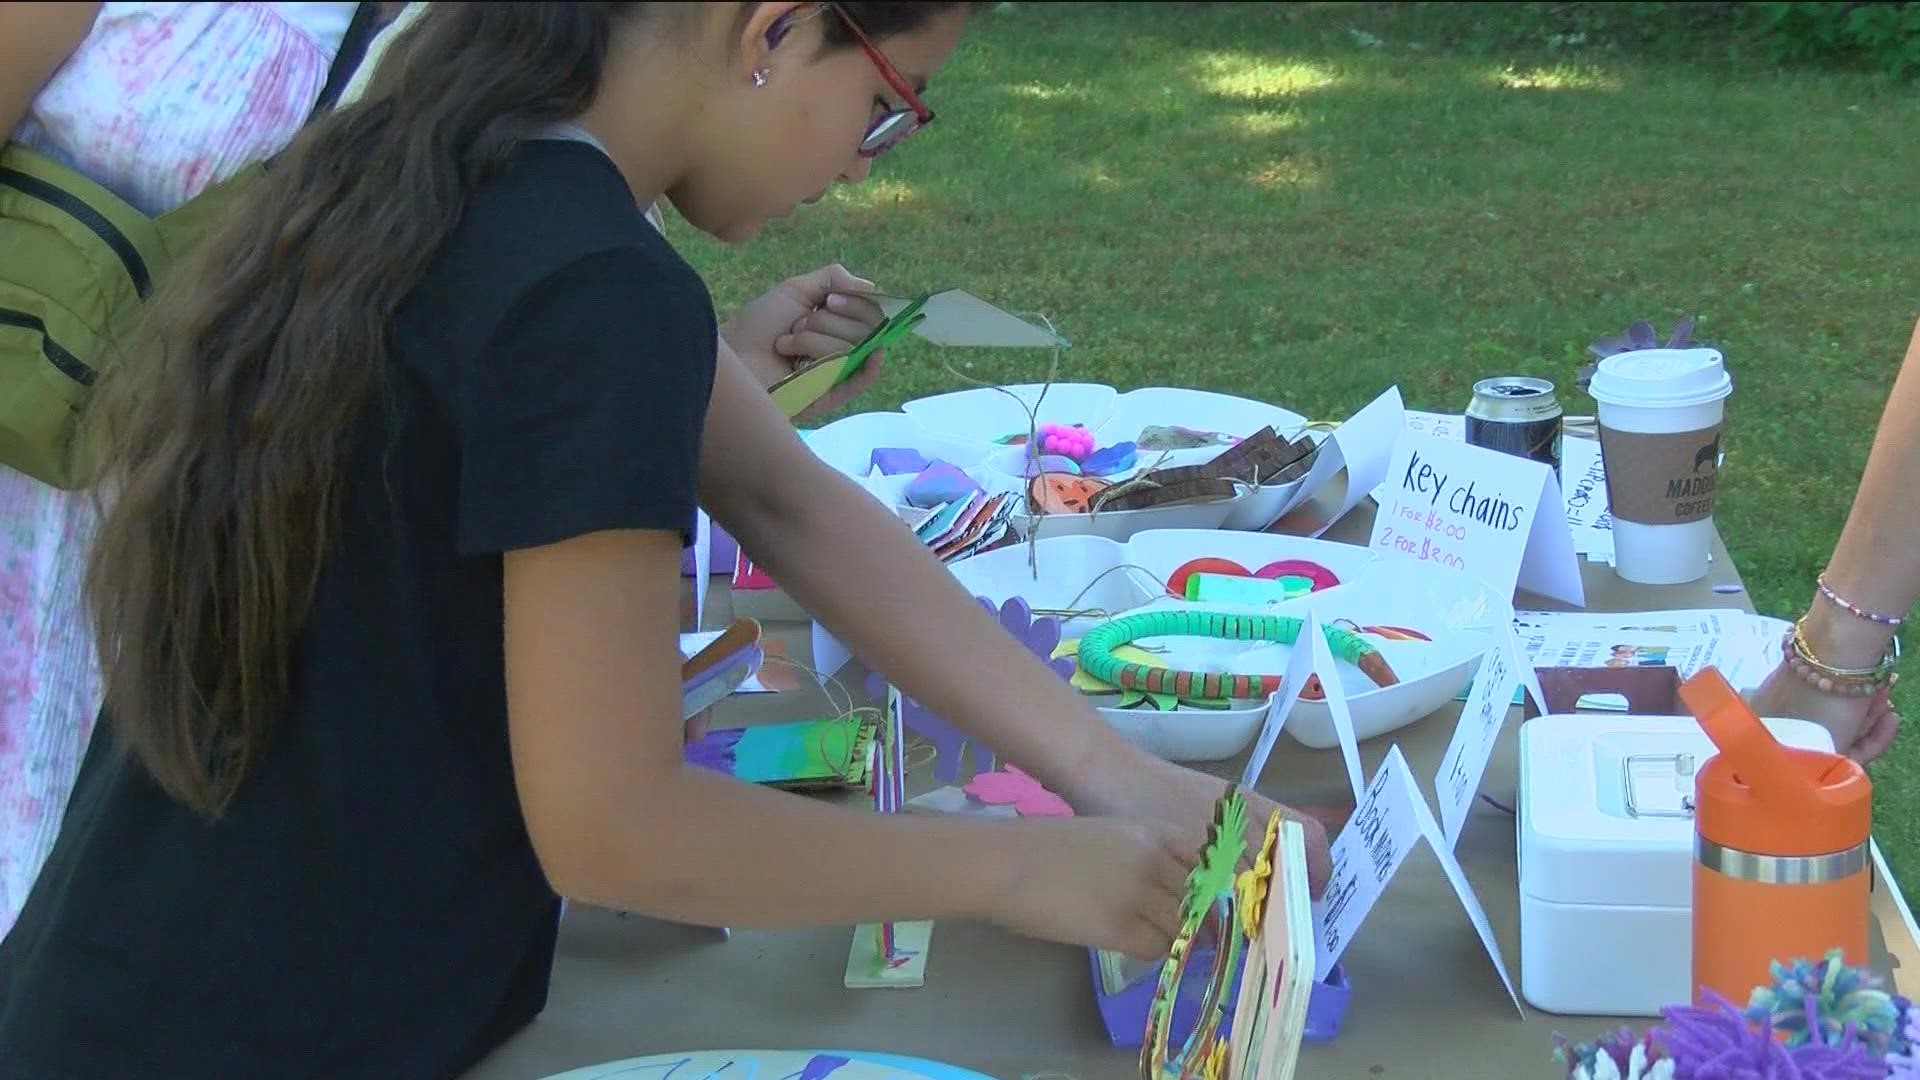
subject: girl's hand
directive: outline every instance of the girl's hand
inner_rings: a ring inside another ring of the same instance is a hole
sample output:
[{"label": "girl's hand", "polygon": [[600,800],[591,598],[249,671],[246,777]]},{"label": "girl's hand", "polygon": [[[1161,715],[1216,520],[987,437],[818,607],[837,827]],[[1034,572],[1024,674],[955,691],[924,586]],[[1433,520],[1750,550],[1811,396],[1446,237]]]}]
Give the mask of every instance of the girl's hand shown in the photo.
[{"label": "girl's hand", "polygon": [[988,919],[1012,931],[1042,940],[1116,950],[1145,961],[1165,956],[1179,927],[1179,910],[1189,874],[1206,839],[1207,818],[1186,830],[1151,821],[1103,817],[1022,820],[1005,825],[1022,833],[1017,837],[1010,881]]},{"label": "girl's hand", "polygon": [[[1226,788],[1226,780],[1158,758],[1125,743],[1108,756],[1115,758],[1084,770],[1084,774],[1095,778],[1091,784],[1076,785],[1064,793],[1078,811],[1091,814],[1108,814],[1157,821],[1196,834],[1194,857],[1214,816],[1214,808]],[[1276,809],[1290,819],[1300,821],[1305,831],[1310,891],[1313,897],[1320,898],[1331,875],[1328,825],[1338,826],[1344,819],[1344,811],[1305,811],[1283,806],[1253,790],[1242,788],[1248,818],[1247,859],[1251,858],[1265,838],[1267,822]]]},{"label": "girl's hand", "polygon": [[[801,366],[846,351],[869,335],[885,318],[883,310],[868,295],[876,286],[834,263],[784,281],[744,306],[720,327],[720,335],[766,388]],[[803,419],[830,412],[861,393],[878,375],[885,350],[874,352],[856,373],[794,419]]]}]

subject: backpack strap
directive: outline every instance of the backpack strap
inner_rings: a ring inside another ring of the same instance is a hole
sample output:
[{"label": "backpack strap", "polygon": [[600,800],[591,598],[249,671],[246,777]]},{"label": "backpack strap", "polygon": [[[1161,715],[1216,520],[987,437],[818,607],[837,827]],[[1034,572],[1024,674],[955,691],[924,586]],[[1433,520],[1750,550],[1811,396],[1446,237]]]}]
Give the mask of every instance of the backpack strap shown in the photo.
[{"label": "backpack strap", "polygon": [[329,69],[328,76],[307,119],[308,124],[333,106],[355,74],[373,38],[379,29],[379,4],[374,2],[357,3],[355,12]]}]

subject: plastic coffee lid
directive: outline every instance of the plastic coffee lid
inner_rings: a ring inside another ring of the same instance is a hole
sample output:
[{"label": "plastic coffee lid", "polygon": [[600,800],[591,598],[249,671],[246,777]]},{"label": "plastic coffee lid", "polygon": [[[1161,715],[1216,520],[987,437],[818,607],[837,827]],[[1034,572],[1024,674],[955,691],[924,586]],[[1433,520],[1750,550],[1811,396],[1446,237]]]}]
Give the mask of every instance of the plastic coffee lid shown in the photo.
[{"label": "plastic coffee lid", "polygon": [[1732,381],[1725,369],[1722,354],[1716,349],[1652,349],[1624,352],[1603,358],[1590,379],[1589,393],[1597,402],[1616,406],[1661,408],[1698,406],[1723,399],[1731,394]]}]

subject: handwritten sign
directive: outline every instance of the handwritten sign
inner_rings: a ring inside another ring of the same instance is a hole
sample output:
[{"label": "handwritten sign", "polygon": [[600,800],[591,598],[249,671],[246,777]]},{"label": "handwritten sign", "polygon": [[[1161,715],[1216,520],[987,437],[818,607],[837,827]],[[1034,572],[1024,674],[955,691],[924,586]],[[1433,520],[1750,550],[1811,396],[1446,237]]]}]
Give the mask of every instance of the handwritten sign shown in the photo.
[{"label": "handwritten sign", "polygon": [[1524,661],[1513,627],[1509,622],[1501,630],[1480,664],[1435,779],[1444,844],[1449,851],[1455,848],[1518,687],[1524,683],[1542,712],[1546,711],[1545,698],[1533,669]]},{"label": "handwritten sign", "polygon": [[1312,905],[1317,933],[1316,981],[1326,979],[1416,844],[1424,842],[1433,850],[1517,1010],[1525,1014],[1486,914],[1451,849],[1444,844],[1439,828],[1418,789],[1399,745],[1391,746],[1349,822],[1339,833],[1330,846],[1332,873],[1323,897]]},{"label": "handwritten sign", "polygon": [[1404,431],[1389,469],[1389,496],[1378,512],[1369,545],[1373,550],[1470,573],[1490,583],[1505,597],[1521,587],[1550,598],[1584,607],[1584,592],[1557,481],[1550,466],[1511,455]]},{"label": "handwritten sign", "polygon": [[1569,437],[1564,440],[1562,473],[1566,480],[1564,494],[1569,525],[1576,553],[1586,555],[1603,562],[1611,563],[1614,557],[1610,505],[1607,492],[1605,464],[1597,440],[1580,437]]}]

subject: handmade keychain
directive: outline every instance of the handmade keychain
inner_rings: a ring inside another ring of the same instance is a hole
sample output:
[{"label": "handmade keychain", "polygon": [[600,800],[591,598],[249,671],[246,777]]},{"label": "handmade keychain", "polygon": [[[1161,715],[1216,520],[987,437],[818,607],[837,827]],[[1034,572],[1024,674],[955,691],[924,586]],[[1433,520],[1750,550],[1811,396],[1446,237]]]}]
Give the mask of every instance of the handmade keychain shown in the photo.
[{"label": "handmade keychain", "polygon": [[[1194,637],[1295,644],[1304,622],[1298,617],[1276,615],[1245,615],[1203,611],[1153,610],[1122,616],[1093,628],[1081,637],[1076,660],[1092,679],[1124,689],[1177,695],[1182,698],[1252,700],[1278,691],[1285,681],[1282,675],[1202,672],[1122,660],[1114,655],[1116,648],[1142,639],[1160,637]],[[1400,680],[1378,649],[1356,633],[1328,625],[1323,632],[1336,655],[1354,665],[1381,687],[1397,684]]]}]

